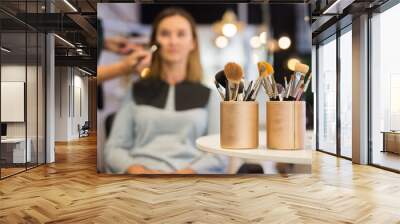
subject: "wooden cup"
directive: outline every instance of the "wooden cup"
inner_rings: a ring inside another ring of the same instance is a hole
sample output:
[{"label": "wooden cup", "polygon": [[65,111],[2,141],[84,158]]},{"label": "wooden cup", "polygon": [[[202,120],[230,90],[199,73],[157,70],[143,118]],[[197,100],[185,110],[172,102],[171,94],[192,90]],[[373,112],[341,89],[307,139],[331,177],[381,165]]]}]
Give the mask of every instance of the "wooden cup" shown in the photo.
[{"label": "wooden cup", "polygon": [[305,101],[268,101],[267,104],[267,113],[266,117],[267,137],[266,135],[267,143],[267,148],[272,149],[293,150],[300,149],[304,149],[305,136],[306,126],[306,116]]},{"label": "wooden cup", "polygon": [[233,149],[247,149],[258,148],[259,142],[259,127],[258,106],[258,102],[252,101],[222,101],[220,104],[221,111],[220,109],[220,143],[222,148]]}]

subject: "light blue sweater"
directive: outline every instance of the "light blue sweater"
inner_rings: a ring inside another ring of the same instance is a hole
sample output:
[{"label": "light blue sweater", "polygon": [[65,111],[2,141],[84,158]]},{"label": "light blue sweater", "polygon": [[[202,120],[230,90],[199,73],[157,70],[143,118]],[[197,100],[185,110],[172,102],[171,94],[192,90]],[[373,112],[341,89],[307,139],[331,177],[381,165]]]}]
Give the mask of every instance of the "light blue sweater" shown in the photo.
[{"label": "light blue sweater", "polygon": [[[166,103],[164,110],[159,108],[147,105],[138,105],[134,102],[133,97],[125,103],[116,116],[110,136],[105,147],[105,156],[107,172],[116,173],[125,173],[130,165],[142,165],[149,169],[160,170],[166,172],[172,172],[181,169],[191,168],[197,173],[201,174],[220,173],[225,173],[227,166],[227,158],[223,156],[215,155],[203,152],[196,148],[195,141],[198,137],[219,132],[219,99],[216,92],[211,90],[208,105],[204,108],[197,108],[180,111],[175,111],[175,87],[170,85]],[[191,100],[189,95],[187,100]]]}]

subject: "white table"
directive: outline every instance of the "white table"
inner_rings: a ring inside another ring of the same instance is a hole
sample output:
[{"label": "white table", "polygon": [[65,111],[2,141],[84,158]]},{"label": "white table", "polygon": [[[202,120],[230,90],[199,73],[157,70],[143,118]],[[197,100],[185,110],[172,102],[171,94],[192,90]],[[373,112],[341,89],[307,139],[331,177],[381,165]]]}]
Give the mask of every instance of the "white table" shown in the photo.
[{"label": "white table", "polygon": [[[31,145],[32,143],[30,138],[27,138],[26,143],[27,141],[26,153],[25,150],[25,138],[8,138],[4,139],[1,139],[1,144],[8,145],[10,145],[8,144],[14,145],[13,150],[13,163],[20,163],[31,162]],[[27,157],[27,161],[25,161],[26,159]]]},{"label": "white table", "polygon": [[253,149],[225,149],[221,148],[220,143],[220,138],[219,134],[206,136],[201,137],[196,140],[196,144],[199,149],[208,152],[232,157],[236,157],[244,159],[249,159],[257,161],[272,161],[282,163],[286,163],[307,165],[311,165],[312,161],[312,150],[284,150],[266,149],[266,136],[265,132],[260,132],[259,137],[260,147]]}]

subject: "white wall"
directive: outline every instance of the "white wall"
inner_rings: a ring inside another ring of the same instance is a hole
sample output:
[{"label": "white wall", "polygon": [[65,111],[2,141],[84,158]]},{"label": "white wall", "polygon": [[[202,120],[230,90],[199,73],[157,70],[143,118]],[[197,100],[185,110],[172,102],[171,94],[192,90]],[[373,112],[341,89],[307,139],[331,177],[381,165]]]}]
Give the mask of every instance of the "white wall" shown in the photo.
[{"label": "white wall", "polygon": [[[2,65],[1,68],[1,81],[11,81],[26,82],[25,78],[26,74],[26,68],[29,74],[33,72],[33,69],[36,73],[35,67],[31,66],[25,67],[25,65],[11,64],[9,65]],[[7,136],[10,137],[25,137],[25,126],[26,126],[25,122],[7,122]],[[32,93],[27,92],[27,96],[33,96],[33,93]],[[7,110],[7,108],[1,108],[1,110]],[[34,94],[36,97],[36,90]],[[30,120],[32,119],[27,119]]]},{"label": "white wall", "polygon": [[[26,120],[23,122],[6,122],[7,126],[7,137],[12,138],[24,138],[26,135],[31,144],[30,146],[31,150],[32,160],[34,163],[38,157],[40,163],[44,163],[45,155],[44,157],[45,143],[45,138],[44,140],[45,130],[44,102],[45,98],[44,81],[44,76],[41,66],[34,66],[22,64],[5,64],[1,66],[1,82],[22,82],[26,83],[26,106],[24,105],[21,112],[26,113]],[[0,110],[12,110],[11,108],[3,107]],[[7,97],[6,95],[1,97]]]},{"label": "white wall", "polygon": [[[20,65],[14,64],[16,65],[2,65],[1,68],[1,81],[12,81],[25,82],[26,69],[25,65]],[[7,123],[7,136],[10,137],[25,137],[25,123],[23,122],[10,122],[12,123]],[[32,67],[28,67],[28,71],[32,69]],[[7,108],[1,108],[1,110],[7,110]]]},{"label": "white wall", "polygon": [[[75,68],[67,67],[56,67],[55,100],[55,122],[56,124],[55,141],[67,141],[79,138],[78,128],[78,124],[83,125],[88,119],[88,78],[83,76],[81,72]],[[80,105],[81,107],[82,113],[80,113]]]},{"label": "white wall", "polygon": [[68,102],[69,98],[68,94],[69,90],[68,91],[70,81],[69,80],[68,71],[68,67],[56,67],[55,70],[55,141],[68,141],[68,123],[67,125],[69,114],[69,106]]}]

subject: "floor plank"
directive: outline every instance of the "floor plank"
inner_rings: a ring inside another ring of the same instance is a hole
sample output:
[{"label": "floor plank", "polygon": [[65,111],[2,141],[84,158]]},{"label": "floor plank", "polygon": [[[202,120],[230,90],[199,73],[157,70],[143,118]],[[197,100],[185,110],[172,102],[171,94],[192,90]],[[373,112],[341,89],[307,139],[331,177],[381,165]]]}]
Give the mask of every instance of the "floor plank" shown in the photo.
[{"label": "floor plank", "polygon": [[0,181],[0,223],[400,223],[400,175],[369,166],[354,165],[349,161],[318,152],[313,155],[313,174],[296,174],[285,178],[277,175],[259,176],[184,176],[145,176],[109,175],[96,173],[96,137],[89,137],[66,144],[56,144],[56,163],[42,166]]}]

